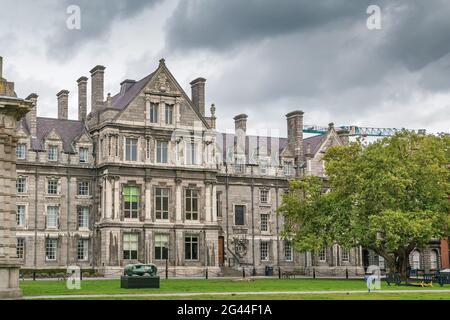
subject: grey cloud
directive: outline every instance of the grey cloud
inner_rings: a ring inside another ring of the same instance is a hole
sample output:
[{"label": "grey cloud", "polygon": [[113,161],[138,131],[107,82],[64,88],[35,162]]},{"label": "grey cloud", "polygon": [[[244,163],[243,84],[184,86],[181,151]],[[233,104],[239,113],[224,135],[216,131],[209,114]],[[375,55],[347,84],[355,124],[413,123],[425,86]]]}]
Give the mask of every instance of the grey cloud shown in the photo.
[{"label": "grey cloud", "polygon": [[228,0],[226,1],[181,1],[166,26],[167,32],[166,40],[168,48],[182,51],[186,49],[208,49],[214,51],[229,50],[242,43],[248,43],[302,30],[308,30],[318,26],[322,27],[330,23],[359,15],[364,23],[368,0],[350,0],[342,2],[331,0],[316,1],[302,0],[281,0],[277,1],[269,0]]},{"label": "grey cloud", "polygon": [[[48,54],[52,57],[61,59],[70,54],[77,53],[81,46],[90,41],[101,41],[103,37],[108,34],[113,23],[117,21],[132,18],[144,10],[164,0],[135,0],[131,1],[113,0],[64,0],[59,5],[59,14],[54,12],[58,19],[58,23],[59,27],[54,34],[48,37],[47,41],[48,49]],[[71,5],[78,5],[81,10],[81,30],[71,30],[66,27],[66,20],[69,15],[66,12],[67,7]]]}]

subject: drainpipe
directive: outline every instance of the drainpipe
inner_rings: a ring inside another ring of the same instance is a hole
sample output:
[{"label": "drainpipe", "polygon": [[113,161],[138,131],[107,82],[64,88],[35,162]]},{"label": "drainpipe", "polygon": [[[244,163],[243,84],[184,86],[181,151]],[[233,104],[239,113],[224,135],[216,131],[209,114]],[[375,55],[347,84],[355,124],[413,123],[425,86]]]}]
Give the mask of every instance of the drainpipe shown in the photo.
[{"label": "drainpipe", "polygon": [[[225,191],[226,197],[226,244],[227,250],[231,250],[229,248],[229,180],[228,167],[227,163],[225,163],[226,175],[226,193]],[[228,267],[230,267],[230,262],[228,258]]]},{"label": "drainpipe", "polygon": [[[38,171],[38,167],[36,164],[35,171],[35,197],[34,201],[35,209],[34,216],[35,214],[34,225],[34,263],[33,280],[35,280],[35,276],[37,267],[37,240],[38,220],[38,178],[39,180]],[[38,153],[36,150],[36,162],[38,158]]]},{"label": "drainpipe", "polygon": [[70,198],[71,200],[71,189],[70,191],[71,178],[70,173],[68,168],[67,170],[67,248],[66,267],[68,267],[70,263],[70,252],[69,254],[70,246],[70,239],[71,241],[70,232],[70,207],[71,203]]},{"label": "drainpipe", "polygon": [[253,265],[252,274],[254,276],[256,275],[255,264],[255,235],[254,216],[254,183],[253,170],[253,166],[251,166],[251,200],[252,206],[251,204],[252,222],[252,261]]}]

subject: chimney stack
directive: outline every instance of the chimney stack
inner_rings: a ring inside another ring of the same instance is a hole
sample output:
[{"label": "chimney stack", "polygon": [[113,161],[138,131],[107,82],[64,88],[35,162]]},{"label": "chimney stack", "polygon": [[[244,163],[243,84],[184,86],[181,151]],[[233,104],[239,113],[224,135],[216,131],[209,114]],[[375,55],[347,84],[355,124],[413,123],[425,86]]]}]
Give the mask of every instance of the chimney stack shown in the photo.
[{"label": "chimney stack", "polygon": [[68,105],[69,91],[67,90],[62,90],[57,94],[58,104],[58,119],[68,120]]},{"label": "chimney stack", "polygon": [[33,101],[32,102],[32,107],[25,117],[32,138],[36,138],[37,136],[37,101],[38,95],[34,93],[31,93],[25,100]]},{"label": "chimney stack", "polygon": [[78,86],[78,120],[83,122],[86,120],[87,112],[87,84],[88,78],[84,76],[82,76],[77,80]]},{"label": "chimney stack", "polygon": [[98,65],[90,71],[91,75],[91,112],[95,112],[103,105],[104,99],[104,74],[105,66]]},{"label": "chimney stack", "polygon": [[190,82],[191,86],[192,94],[192,101],[194,105],[204,117],[205,113],[205,85],[206,79],[200,77]]},{"label": "chimney stack", "polygon": [[237,151],[236,149],[237,154],[244,154],[245,152],[246,132],[246,125],[248,116],[245,114],[240,114],[234,117],[235,123],[235,133],[237,141],[236,140],[237,146]]},{"label": "chimney stack", "polygon": [[287,126],[288,144],[292,151],[294,152],[296,164],[299,165],[303,157],[303,111],[297,110],[286,114],[287,122]]}]

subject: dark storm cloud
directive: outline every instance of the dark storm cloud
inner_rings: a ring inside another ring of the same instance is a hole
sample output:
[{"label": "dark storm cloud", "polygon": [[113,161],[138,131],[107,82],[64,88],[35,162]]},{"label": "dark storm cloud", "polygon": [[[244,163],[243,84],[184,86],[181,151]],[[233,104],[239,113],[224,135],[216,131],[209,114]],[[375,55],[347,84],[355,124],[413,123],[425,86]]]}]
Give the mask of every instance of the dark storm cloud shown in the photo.
[{"label": "dark storm cloud", "polygon": [[[59,5],[61,9],[54,13],[58,20],[58,27],[53,35],[48,38],[47,46],[48,52],[51,57],[60,58],[64,58],[69,54],[75,54],[84,43],[91,41],[102,41],[104,35],[107,35],[113,23],[117,21],[132,18],[144,10],[153,6],[158,3],[164,0],[134,0],[130,1],[116,0],[64,0]],[[65,10],[71,5],[76,5],[80,7],[81,11],[81,30],[71,30],[66,27],[66,21],[69,15]]]},{"label": "dark storm cloud", "polygon": [[191,49],[229,50],[242,43],[246,43],[269,38],[302,30],[308,30],[318,26],[322,27],[333,22],[357,16],[364,17],[366,9],[370,1],[366,0],[349,0],[345,1],[327,0],[318,1],[302,0],[250,0],[202,1],[181,1],[167,24],[167,44],[169,48],[182,50]]}]

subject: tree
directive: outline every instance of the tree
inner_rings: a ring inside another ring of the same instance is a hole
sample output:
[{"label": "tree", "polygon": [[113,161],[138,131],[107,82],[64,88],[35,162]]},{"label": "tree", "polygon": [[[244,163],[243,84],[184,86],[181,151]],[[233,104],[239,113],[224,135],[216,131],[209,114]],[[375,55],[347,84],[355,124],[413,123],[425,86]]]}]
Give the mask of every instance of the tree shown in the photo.
[{"label": "tree", "polygon": [[384,258],[390,270],[398,272],[405,278],[409,260],[409,255],[414,248],[423,248],[432,238],[444,235],[449,223],[450,165],[450,138],[449,134],[427,135],[404,131],[393,136],[384,138],[365,146],[358,141],[345,146],[331,146],[324,155],[326,178],[308,177],[290,181],[290,189],[283,197],[283,201],[278,211],[285,215],[283,236],[292,238],[295,247],[300,250],[315,251],[322,247],[336,242],[346,248],[360,245],[373,251]]}]

